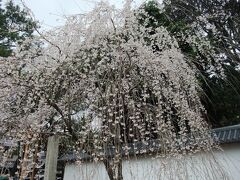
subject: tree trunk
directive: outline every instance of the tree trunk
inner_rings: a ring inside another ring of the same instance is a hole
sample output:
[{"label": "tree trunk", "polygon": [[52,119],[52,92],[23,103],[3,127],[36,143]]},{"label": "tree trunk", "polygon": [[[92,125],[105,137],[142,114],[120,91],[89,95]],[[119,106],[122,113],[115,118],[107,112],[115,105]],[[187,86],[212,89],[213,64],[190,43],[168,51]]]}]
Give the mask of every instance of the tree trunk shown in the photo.
[{"label": "tree trunk", "polygon": [[29,149],[29,144],[25,144],[24,147],[23,161],[21,165],[21,167],[20,180],[23,180],[26,175],[27,175],[26,170],[27,172],[27,161]]},{"label": "tree trunk", "polygon": [[110,158],[112,159],[108,158],[105,158],[103,161],[104,164],[110,180],[123,180],[122,171],[122,162],[123,161],[119,160],[118,161],[114,163],[114,159]]},{"label": "tree trunk", "polygon": [[34,180],[34,178],[37,172],[36,165],[38,162],[38,156],[37,156],[39,149],[40,140],[38,140],[36,146],[35,145],[35,150],[33,160],[33,164],[34,162],[32,172],[30,180]]},{"label": "tree trunk", "polygon": [[104,159],[103,162],[105,166],[107,172],[110,180],[114,180],[114,175],[113,166],[111,164],[111,160],[109,159]]}]

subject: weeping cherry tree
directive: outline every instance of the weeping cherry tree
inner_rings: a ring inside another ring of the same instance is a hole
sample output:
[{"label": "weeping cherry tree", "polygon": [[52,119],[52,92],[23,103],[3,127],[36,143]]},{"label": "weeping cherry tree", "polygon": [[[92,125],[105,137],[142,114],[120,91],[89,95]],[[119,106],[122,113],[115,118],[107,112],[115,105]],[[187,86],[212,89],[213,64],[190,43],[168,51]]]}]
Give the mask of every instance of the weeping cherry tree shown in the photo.
[{"label": "weeping cherry tree", "polygon": [[[158,148],[148,149],[157,157],[172,157],[183,158],[185,154],[192,154],[202,151],[211,152],[213,148],[217,147],[210,135],[208,126],[204,119],[205,110],[201,104],[199,97],[201,90],[195,77],[195,71],[186,63],[187,59],[181,52],[175,39],[169,35],[168,31],[162,26],[155,28],[153,34],[151,27],[146,26],[148,22],[148,14],[142,9],[132,11],[130,1],[126,1],[124,8],[120,10],[102,2],[98,4],[94,10],[88,13],[69,17],[65,25],[31,39],[26,40],[16,51],[15,56],[9,58],[1,59],[0,121],[2,137],[12,137],[28,143],[34,143],[38,134],[45,132],[64,133],[70,135],[75,144],[74,148],[79,151],[83,151],[92,157],[94,162],[103,162],[110,180],[120,180],[124,178],[122,171],[122,161],[129,159],[130,145],[139,142],[147,146],[153,140],[159,144]],[[134,151],[135,155],[147,153],[143,151]],[[27,45],[31,48],[25,51],[22,47]],[[109,155],[109,148],[113,153]],[[141,19],[143,13],[145,18]]]}]

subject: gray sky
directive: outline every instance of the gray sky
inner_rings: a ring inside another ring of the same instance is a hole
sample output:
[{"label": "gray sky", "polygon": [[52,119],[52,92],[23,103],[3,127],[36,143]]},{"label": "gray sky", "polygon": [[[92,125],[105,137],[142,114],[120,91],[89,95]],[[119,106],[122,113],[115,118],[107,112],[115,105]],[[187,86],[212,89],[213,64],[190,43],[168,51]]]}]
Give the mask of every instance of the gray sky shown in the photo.
[{"label": "gray sky", "polygon": [[[101,0],[23,0],[24,3],[30,8],[34,15],[36,19],[40,22],[43,29],[49,29],[52,27],[58,26],[63,24],[64,22],[64,16],[70,15],[87,12],[87,11],[91,10],[94,6],[94,2],[98,2]],[[110,4],[114,5],[117,7],[121,7],[122,3],[123,5],[123,0],[109,0]],[[135,0],[135,3],[138,5],[145,0]],[[19,0],[12,0],[16,3],[21,3],[21,1]],[[3,2],[9,1],[7,0],[3,0]]]}]

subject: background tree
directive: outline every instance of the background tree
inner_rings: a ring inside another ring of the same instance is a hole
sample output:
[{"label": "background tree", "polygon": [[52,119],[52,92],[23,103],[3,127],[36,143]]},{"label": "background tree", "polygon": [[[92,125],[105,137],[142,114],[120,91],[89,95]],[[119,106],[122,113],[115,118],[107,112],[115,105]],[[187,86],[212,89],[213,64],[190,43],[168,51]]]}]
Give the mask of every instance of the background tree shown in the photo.
[{"label": "background tree", "polygon": [[[155,28],[161,26],[166,27],[172,36],[173,36],[177,39],[180,49],[188,58],[188,64],[192,67],[197,69],[199,82],[204,91],[202,98],[202,101],[205,106],[210,124],[215,127],[239,123],[239,111],[237,110],[240,104],[239,88],[238,79],[240,73],[238,69],[239,63],[239,32],[240,23],[239,20],[239,1],[214,1],[196,1],[192,0],[182,1],[164,1],[163,7],[160,7],[156,1],[149,1],[144,7],[149,15],[150,20],[148,26]],[[156,19],[156,21],[152,21],[151,19]],[[194,36],[194,39],[188,38]]]},{"label": "background tree", "polygon": [[16,48],[16,45],[23,42],[27,37],[32,37],[34,30],[37,26],[37,23],[34,21],[32,19],[27,13],[25,10],[21,9],[19,5],[14,5],[13,1],[11,1],[7,2],[5,6],[3,7],[1,0],[0,3],[0,56],[5,57],[10,56],[12,53],[14,48]]}]

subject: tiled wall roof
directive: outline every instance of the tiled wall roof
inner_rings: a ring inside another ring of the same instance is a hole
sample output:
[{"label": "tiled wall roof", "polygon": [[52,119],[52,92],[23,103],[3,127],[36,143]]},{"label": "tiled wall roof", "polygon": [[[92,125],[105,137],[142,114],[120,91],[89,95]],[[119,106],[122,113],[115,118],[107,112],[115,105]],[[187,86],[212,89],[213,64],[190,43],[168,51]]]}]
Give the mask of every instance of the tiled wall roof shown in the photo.
[{"label": "tiled wall roof", "polygon": [[[154,153],[159,151],[161,147],[161,142],[158,140],[150,140],[150,141],[143,143],[145,142],[136,142],[138,143],[128,144],[126,147],[122,147],[121,155],[125,156],[132,156],[137,155]],[[219,142],[220,144],[231,143],[235,143],[240,142],[240,124],[238,125],[225,127],[214,129],[212,130],[212,134],[215,140]],[[87,161],[93,159],[89,154],[83,152],[76,154],[75,152],[71,152],[71,153],[65,155],[60,158],[59,159],[59,160],[66,161],[71,161],[82,160]],[[115,152],[115,151],[114,147],[108,147],[104,152],[104,156],[109,157],[110,157],[114,156]]]}]

